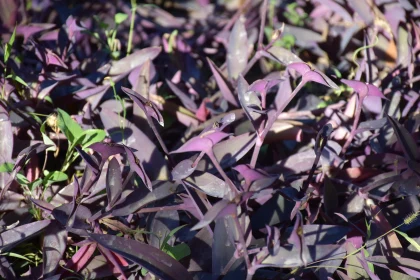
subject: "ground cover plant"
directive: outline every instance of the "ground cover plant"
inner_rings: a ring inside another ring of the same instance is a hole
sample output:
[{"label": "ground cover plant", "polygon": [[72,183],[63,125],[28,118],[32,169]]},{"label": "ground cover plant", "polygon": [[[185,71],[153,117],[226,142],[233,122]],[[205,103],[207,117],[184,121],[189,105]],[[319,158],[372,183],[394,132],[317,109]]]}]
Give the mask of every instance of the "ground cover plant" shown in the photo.
[{"label": "ground cover plant", "polygon": [[101,1],[21,1],[0,0],[1,35],[0,64],[0,277],[6,279],[398,279],[420,279],[420,148],[420,97],[419,92],[420,2],[412,0],[321,0],[275,1],[271,0]]}]

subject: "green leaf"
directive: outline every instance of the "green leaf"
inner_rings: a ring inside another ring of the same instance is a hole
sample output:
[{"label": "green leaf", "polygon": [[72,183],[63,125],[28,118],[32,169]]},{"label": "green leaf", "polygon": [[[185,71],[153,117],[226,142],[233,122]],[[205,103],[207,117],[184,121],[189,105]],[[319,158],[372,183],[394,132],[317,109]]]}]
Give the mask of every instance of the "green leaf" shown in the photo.
[{"label": "green leaf", "polygon": [[182,243],[172,247],[171,245],[168,249],[167,247],[166,253],[170,256],[179,261],[180,260],[187,256],[191,254],[191,251],[189,247],[186,243]]},{"label": "green leaf", "polygon": [[53,145],[45,150],[47,151],[56,151],[57,147],[55,143],[47,136],[46,131],[46,122],[44,122],[41,126],[40,130],[41,132],[44,144],[49,145]]},{"label": "green leaf", "polygon": [[83,130],[76,121],[73,120],[65,111],[58,108],[57,110],[58,114],[58,119],[57,124],[60,129],[65,135],[70,143],[72,143],[83,134]]},{"label": "green leaf", "polygon": [[13,163],[8,163],[6,162],[0,165],[0,172],[12,172],[14,165]]},{"label": "green leaf", "polygon": [[420,250],[420,244],[417,243],[413,238],[409,237],[406,233],[396,230],[393,230],[396,232],[406,239],[409,243],[415,247],[419,252]]},{"label": "green leaf", "polygon": [[117,13],[116,15],[115,13],[114,20],[117,25],[118,25],[125,21],[128,17],[128,15],[124,13]]},{"label": "green leaf", "polygon": [[5,46],[4,59],[4,63],[8,63],[7,62],[10,56],[12,48],[12,46],[15,40],[16,29],[16,25],[12,34],[8,43],[7,42]]},{"label": "green leaf", "polygon": [[27,83],[21,78],[18,76],[12,71],[12,74],[10,74],[5,78],[11,78],[15,81],[27,87],[29,87]]},{"label": "green leaf", "polygon": [[2,253],[0,254],[1,256],[5,256],[12,257],[22,259],[28,262],[32,263],[34,262],[24,256],[16,253],[10,252],[4,252],[6,253]]},{"label": "green leaf", "polygon": [[51,185],[52,183],[66,181],[68,178],[67,174],[64,173],[60,171],[55,171],[53,172],[49,172],[45,177],[43,181],[44,185]]},{"label": "green leaf", "polygon": [[81,143],[82,147],[85,148],[89,147],[92,144],[103,141],[104,140],[106,136],[106,132],[104,130],[100,129],[92,129],[85,131],[83,139]]},{"label": "green leaf", "polygon": [[169,233],[164,239],[161,245],[161,249],[164,250],[165,250],[167,246],[170,246],[167,243],[171,237],[175,235],[175,233],[179,231],[181,229],[186,226],[186,224],[175,228],[169,232]]},{"label": "green leaf", "polygon": [[19,173],[16,174],[16,179],[19,184],[22,185],[29,185],[31,183],[23,174]]},{"label": "green leaf", "polygon": [[32,191],[43,183],[43,180],[40,178],[39,178],[28,184],[30,190]]}]

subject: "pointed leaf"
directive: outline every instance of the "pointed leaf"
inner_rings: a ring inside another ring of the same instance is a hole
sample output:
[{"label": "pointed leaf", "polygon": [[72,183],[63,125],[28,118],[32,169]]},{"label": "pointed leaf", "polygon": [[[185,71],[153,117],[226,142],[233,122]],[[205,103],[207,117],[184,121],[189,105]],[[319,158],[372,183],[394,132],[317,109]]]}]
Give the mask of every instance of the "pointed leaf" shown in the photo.
[{"label": "pointed leaf", "polygon": [[217,84],[223,96],[228,102],[237,107],[238,107],[238,104],[234,95],[222,73],[217,67],[214,63],[214,62],[207,58],[207,60],[210,66],[212,72],[215,78]]},{"label": "pointed leaf", "polygon": [[44,235],[43,244],[43,273],[45,277],[53,276],[66,249],[67,241],[67,231],[56,221],[52,221],[50,225],[48,226]]},{"label": "pointed leaf", "polygon": [[405,156],[414,161],[419,159],[416,142],[414,140],[408,130],[393,118],[391,116],[387,116],[389,122],[392,126],[400,144],[402,146]]},{"label": "pointed leaf", "polygon": [[101,245],[110,250],[119,254],[125,258],[137,263],[162,279],[175,280],[187,280],[192,279],[191,275],[188,272],[179,262],[161,251],[149,245],[141,243],[137,241],[125,238],[115,236],[100,234],[90,234],[90,237]]},{"label": "pointed leaf", "polygon": [[236,22],[230,34],[229,38],[229,42],[227,52],[227,66],[230,79],[236,80],[245,68],[247,64],[248,56],[248,44],[247,33],[243,22],[244,18],[240,17]]},{"label": "pointed leaf", "polygon": [[42,220],[44,221],[39,221],[19,226],[1,233],[0,236],[0,243],[1,251],[7,251],[11,249],[19,243],[39,233],[47,227],[51,222],[51,220]]},{"label": "pointed leaf", "polygon": [[150,191],[152,191],[152,184],[143,167],[143,166],[140,161],[135,155],[130,148],[125,146],[125,149],[130,166],[135,173],[141,178],[143,182]]},{"label": "pointed leaf", "polygon": [[162,116],[156,105],[139,94],[129,88],[121,87],[121,88],[139,107],[149,116],[153,118],[162,126],[164,126],[164,121]]},{"label": "pointed leaf", "polygon": [[230,189],[228,185],[224,181],[217,177],[207,172],[197,172],[185,180],[188,185],[200,190],[206,194],[213,197],[223,198],[230,193]]},{"label": "pointed leaf", "polygon": [[122,182],[120,166],[118,162],[115,158],[112,158],[110,162],[109,161],[108,169],[106,177],[107,182],[106,186],[108,201],[108,207],[112,207],[119,197],[122,191]]},{"label": "pointed leaf", "polygon": [[161,47],[151,47],[145,48],[137,51],[119,60],[120,61],[113,62],[111,67],[109,71],[109,75],[116,76],[128,72],[144,63],[148,60],[152,60],[158,56],[161,51]]}]

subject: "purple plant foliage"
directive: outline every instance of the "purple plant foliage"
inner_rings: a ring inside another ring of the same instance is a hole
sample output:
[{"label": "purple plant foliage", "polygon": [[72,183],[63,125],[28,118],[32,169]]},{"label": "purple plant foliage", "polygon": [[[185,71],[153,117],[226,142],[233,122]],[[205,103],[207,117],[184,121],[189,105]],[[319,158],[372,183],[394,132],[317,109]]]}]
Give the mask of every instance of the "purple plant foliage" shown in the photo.
[{"label": "purple plant foliage", "polygon": [[221,1],[194,0],[178,1],[69,1],[22,1],[0,0],[1,57],[0,66],[0,278],[15,279],[352,279],[360,277],[375,279],[420,278],[419,232],[420,138],[420,4],[416,1],[401,0]]}]

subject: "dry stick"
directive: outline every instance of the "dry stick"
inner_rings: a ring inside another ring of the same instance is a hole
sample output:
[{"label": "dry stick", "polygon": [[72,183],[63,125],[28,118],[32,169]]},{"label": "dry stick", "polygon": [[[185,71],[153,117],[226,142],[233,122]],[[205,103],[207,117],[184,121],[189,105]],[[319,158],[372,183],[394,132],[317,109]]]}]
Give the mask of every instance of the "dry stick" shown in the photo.
[{"label": "dry stick", "polygon": [[[254,170],[257,161],[260,149],[269,130],[269,129],[273,124],[276,119],[277,118],[273,118],[271,121],[267,122],[266,128],[265,128],[261,134],[262,135],[257,135],[257,140],[254,149],[250,164],[251,168],[253,168]],[[281,107],[279,107],[276,113],[277,117],[287,106],[291,101],[293,98],[304,85],[304,84],[306,84],[301,81],[298,85],[293,91],[287,100],[283,103]]]}]

